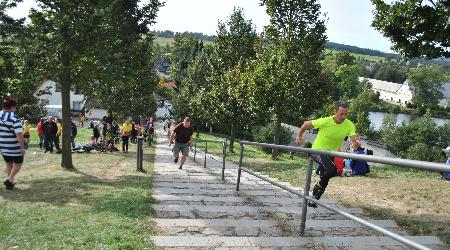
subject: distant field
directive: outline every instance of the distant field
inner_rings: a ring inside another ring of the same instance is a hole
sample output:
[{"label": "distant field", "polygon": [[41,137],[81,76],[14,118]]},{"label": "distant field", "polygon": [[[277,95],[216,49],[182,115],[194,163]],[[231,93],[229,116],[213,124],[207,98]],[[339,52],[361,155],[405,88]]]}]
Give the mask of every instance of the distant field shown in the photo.
[{"label": "distant field", "polygon": [[[155,40],[155,42],[161,46],[166,46],[166,44],[172,45],[174,39],[172,38],[157,37]],[[208,41],[204,41],[202,42],[206,45],[207,44],[213,44],[212,42]]]},{"label": "distant field", "polygon": [[[370,61],[381,61],[385,59],[385,57],[377,56],[365,55],[353,53],[349,53],[352,55],[356,58],[358,59],[359,58],[364,59]],[[325,49],[326,53],[329,53],[334,54],[339,52],[340,51],[328,49]]]},{"label": "distant field", "polygon": [[[376,56],[365,55],[353,53],[349,53],[352,55],[357,58],[360,58],[365,59],[371,61],[380,61],[385,59],[384,57]],[[173,41],[173,38],[156,37],[155,42],[161,46],[166,46],[166,44],[172,45]],[[328,53],[335,54],[333,53],[338,53],[339,51],[327,49],[325,49],[325,52]],[[204,44],[213,44],[212,42],[208,41],[204,41]]]}]

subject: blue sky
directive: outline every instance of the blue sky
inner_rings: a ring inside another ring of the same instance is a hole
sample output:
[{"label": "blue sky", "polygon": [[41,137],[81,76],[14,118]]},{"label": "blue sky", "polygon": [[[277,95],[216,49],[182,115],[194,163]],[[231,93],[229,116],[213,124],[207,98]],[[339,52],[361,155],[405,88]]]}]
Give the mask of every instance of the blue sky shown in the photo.
[{"label": "blue sky", "polygon": [[[211,35],[216,33],[218,20],[225,21],[231,13],[234,6],[238,6],[244,9],[246,19],[251,19],[255,25],[258,32],[262,31],[264,26],[268,24],[269,18],[265,12],[265,8],[258,5],[261,0],[165,0],[166,4],[159,12],[154,29],[159,30],[170,30],[178,32],[188,31],[195,32],[200,32]],[[373,7],[369,0],[318,0],[322,7],[322,12],[325,13],[328,19],[327,26],[327,33],[329,41],[389,52],[393,52],[390,49],[391,43],[372,27],[370,25],[373,18],[372,12]],[[18,8],[10,11],[10,14],[15,17],[24,17],[32,6],[36,6],[35,2],[31,0],[25,0]]]}]

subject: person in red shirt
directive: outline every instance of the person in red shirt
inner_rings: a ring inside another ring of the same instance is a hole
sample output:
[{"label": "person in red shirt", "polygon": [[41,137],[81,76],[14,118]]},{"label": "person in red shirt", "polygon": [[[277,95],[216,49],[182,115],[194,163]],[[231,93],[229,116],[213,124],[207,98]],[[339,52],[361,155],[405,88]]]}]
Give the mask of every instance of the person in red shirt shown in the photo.
[{"label": "person in red shirt", "polygon": [[180,151],[182,152],[182,156],[179,169],[182,169],[182,167],[186,160],[187,156],[189,152],[189,147],[191,146],[193,131],[193,129],[190,124],[190,119],[191,118],[187,117],[183,120],[183,122],[177,125],[174,129],[172,134],[171,135],[169,143],[169,147],[173,144],[173,140],[175,139],[175,143],[173,148],[174,158],[174,162],[177,163],[178,161]]},{"label": "person in red shirt", "polygon": [[43,144],[44,138],[43,129],[42,125],[45,120],[44,118],[41,118],[38,123],[37,126],[37,133],[39,137],[39,145],[40,149],[43,149]]}]

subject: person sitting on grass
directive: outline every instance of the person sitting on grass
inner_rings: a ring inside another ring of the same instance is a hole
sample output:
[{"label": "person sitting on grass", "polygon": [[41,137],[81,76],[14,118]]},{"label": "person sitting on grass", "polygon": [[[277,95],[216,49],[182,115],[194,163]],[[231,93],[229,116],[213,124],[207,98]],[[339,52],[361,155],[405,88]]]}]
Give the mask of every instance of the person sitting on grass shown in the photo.
[{"label": "person sitting on grass", "polygon": [[[352,170],[352,175],[360,175],[364,176],[370,172],[370,169],[368,164],[367,161],[361,160],[352,159],[350,163],[350,167]],[[352,142],[352,148],[354,153],[359,154],[365,154],[365,149],[361,147],[361,142],[359,137],[357,137],[357,139],[353,141]]]},{"label": "person sitting on grass", "polygon": [[449,171],[447,172],[442,172],[441,174],[441,178],[444,180],[450,180],[450,146],[449,146],[445,149],[442,150],[446,153],[447,159],[446,164],[449,165]]}]

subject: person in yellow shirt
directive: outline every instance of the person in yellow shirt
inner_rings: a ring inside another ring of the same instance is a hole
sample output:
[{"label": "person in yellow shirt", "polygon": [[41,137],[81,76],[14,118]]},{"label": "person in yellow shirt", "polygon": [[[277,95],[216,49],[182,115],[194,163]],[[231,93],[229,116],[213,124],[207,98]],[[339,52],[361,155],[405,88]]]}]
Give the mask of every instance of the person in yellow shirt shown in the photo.
[{"label": "person in yellow shirt", "polygon": [[57,131],[55,145],[57,149],[57,153],[61,153],[60,144],[60,138],[62,134],[62,123],[61,119],[57,118],[56,119]]},{"label": "person in yellow shirt", "polygon": [[24,148],[27,149],[28,149],[30,134],[30,127],[29,122],[28,120],[24,120],[23,129],[24,144]]},{"label": "person in yellow shirt", "polygon": [[122,152],[128,152],[129,138],[131,134],[132,128],[132,124],[127,120],[126,119],[122,127]]},{"label": "person in yellow shirt", "polygon": [[[349,104],[346,102],[338,102],[335,106],[334,115],[304,122],[300,128],[295,142],[300,145],[303,143],[303,134],[307,129],[312,128],[319,129],[317,137],[312,145],[312,149],[331,151],[338,151],[346,136],[349,136],[352,140],[352,142],[358,140],[354,124],[349,120],[347,118],[349,110]],[[315,160],[323,167],[323,171],[321,172],[320,181],[316,183],[313,189],[313,197],[318,200],[320,199],[326,188],[330,179],[333,177],[338,175],[338,169],[334,163],[333,157],[321,155],[314,155],[313,158]],[[309,202],[308,205],[314,207],[318,206],[316,204]]]}]

